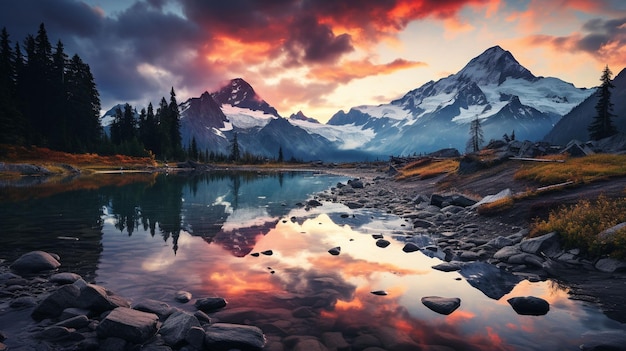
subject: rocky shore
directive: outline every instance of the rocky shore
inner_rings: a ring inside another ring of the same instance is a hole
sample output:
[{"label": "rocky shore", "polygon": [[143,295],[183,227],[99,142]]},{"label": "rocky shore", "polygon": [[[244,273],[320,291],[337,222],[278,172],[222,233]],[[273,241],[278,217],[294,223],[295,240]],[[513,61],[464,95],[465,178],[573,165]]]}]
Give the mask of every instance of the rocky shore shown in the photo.
[{"label": "rocky shore", "polygon": [[[188,292],[180,291],[168,301],[144,300],[130,301],[71,272],[62,272],[62,258],[50,253],[34,251],[13,262],[0,262],[0,313],[14,321],[14,325],[0,325],[0,350],[270,350],[358,350],[373,351],[401,349],[408,345],[396,340],[385,340],[383,327],[377,337],[368,334],[359,339],[347,340],[339,333],[324,333],[318,338],[289,335],[275,336],[281,328],[278,322],[255,325],[225,323],[220,317],[230,314],[259,314],[263,311],[239,311],[236,306],[228,306],[224,298],[212,296],[193,297]],[[351,209],[372,208],[403,217],[412,234],[393,237],[403,242],[405,253],[419,251],[426,255],[441,259],[441,263],[432,268],[444,271],[457,271],[471,285],[493,299],[498,299],[510,292],[521,280],[537,281],[551,279],[569,287],[572,298],[597,303],[609,317],[626,323],[626,298],[623,293],[626,282],[626,263],[608,258],[591,259],[580,254],[579,250],[562,248],[555,232],[538,238],[527,238],[528,226],[519,221],[504,221],[500,218],[481,216],[476,211],[476,204],[498,197],[472,196],[456,191],[442,191],[437,186],[438,178],[400,183],[382,169],[371,168],[333,169],[332,172],[348,176],[352,179],[314,196],[310,206],[323,206],[325,202],[341,202]],[[626,350],[626,337],[621,333],[598,332],[585,335],[581,350]],[[510,306],[520,315],[542,315],[548,313],[550,306],[547,301],[532,295],[509,299]],[[446,315],[457,309],[462,302],[456,297],[423,296],[420,302],[435,312]],[[284,312],[298,318],[313,312],[308,307]],[[376,245],[383,248],[389,243],[383,236],[376,239]],[[337,255],[341,248],[333,248]],[[372,294],[385,294],[381,291]]]}]

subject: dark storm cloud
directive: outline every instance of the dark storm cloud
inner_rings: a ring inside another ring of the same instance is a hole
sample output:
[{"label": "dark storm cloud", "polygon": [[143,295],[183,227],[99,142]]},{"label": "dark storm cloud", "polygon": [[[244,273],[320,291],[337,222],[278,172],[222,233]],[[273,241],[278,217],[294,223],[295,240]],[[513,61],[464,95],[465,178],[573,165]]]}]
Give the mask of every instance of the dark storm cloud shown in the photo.
[{"label": "dark storm cloud", "polygon": [[599,50],[604,46],[612,42],[616,43],[620,46],[626,45],[626,18],[625,18],[607,20],[603,19],[594,19],[587,22],[583,25],[583,28],[588,34],[579,39],[577,45],[579,49],[589,52],[595,52]]}]

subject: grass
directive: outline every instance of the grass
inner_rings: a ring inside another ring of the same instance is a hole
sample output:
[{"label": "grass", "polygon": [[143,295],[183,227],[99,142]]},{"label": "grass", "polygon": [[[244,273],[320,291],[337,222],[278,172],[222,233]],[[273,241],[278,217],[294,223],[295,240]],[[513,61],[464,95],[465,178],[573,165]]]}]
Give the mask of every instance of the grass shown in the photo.
[{"label": "grass", "polygon": [[563,207],[551,212],[546,220],[535,220],[531,225],[530,236],[534,237],[553,232],[558,232],[566,248],[580,248],[583,252],[596,257],[604,255],[619,259],[626,259],[626,228],[618,231],[613,235],[607,238],[602,238],[598,235],[603,231],[623,222],[626,222],[626,198],[609,199],[604,196],[600,197],[594,201],[582,200],[570,207]]},{"label": "grass", "polygon": [[156,166],[156,160],[146,157],[134,157],[121,155],[103,156],[95,154],[74,154],[51,150],[47,148],[35,147],[28,147],[2,144],[0,147],[0,162],[17,163],[31,163],[40,165],[49,169],[54,173],[63,173],[63,168],[58,164],[68,164],[78,168],[95,170],[98,169],[107,169],[123,167],[127,169],[134,168],[143,168],[147,166]]},{"label": "grass", "polygon": [[400,169],[396,179],[401,180],[405,180],[410,178],[417,177],[420,179],[428,179],[443,174],[455,172],[458,170],[459,162],[457,159],[446,159],[422,158],[410,163]]},{"label": "grass", "polygon": [[589,156],[574,158],[568,158],[563,162],[547,162],[527,164],[521,167],[515,174],[515,179],[522,180],[531,180],[543,185],[562,183],[568,181],[572,181],[577,184],[589,183],[595,181],[612,177],[621,176],[626,176],[626,155],[598,154]]}]

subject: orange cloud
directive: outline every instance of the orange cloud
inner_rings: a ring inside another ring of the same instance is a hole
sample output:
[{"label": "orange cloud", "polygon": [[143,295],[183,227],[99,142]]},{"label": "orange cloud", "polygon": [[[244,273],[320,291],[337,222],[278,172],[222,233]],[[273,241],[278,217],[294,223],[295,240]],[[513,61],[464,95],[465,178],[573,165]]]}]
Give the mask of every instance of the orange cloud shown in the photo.
[{"label": "orange cloud", "polygon": [[312,68],[307,75],[308,78],[323,81],[332,81],[346,83],[352,80],[371,76],[389,74],[404,69],[427,66],[426,62],[410,61],[402,59],[397,59],[389,63],[383,64],[375,64],[367,60],[343,62],[340,67],[318,66]]}]

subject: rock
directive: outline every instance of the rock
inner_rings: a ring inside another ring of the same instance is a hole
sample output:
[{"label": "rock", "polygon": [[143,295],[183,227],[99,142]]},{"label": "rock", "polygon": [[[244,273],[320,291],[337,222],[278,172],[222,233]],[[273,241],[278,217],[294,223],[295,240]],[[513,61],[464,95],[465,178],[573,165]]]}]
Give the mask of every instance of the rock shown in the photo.
[{"label": "rock", "polygon": [[36,334],[37,338],[56,341],[62,340],[70,337],[70,336],[74,330],[64,327],[54,325],[56,326],[51,326],[44,329]]},{"label": "rock", "polygon": [[186,303],[190,301],[192,297],[192,294],[186,291],[177,291],[175,295],[175,300],[182,303]]},{"label": "rock", "polygon": [[324,344],[327,348],[331,350],[342,351],[350,351],[351,349],[350,345],[346,341],[341,332],[326,332],[322,334],[322,340]]},{"label": "rock", "polygon": [[486,204],[501,200],[512,196],[512,190],[507,188],[494,195],[490,195],[486,196],[481,200],[477,202],[469,208],[474,209],[484,204]]},{"label": "rock", "polygon": [[427,220],[421,219],[416,219],[413,223],[413,227],[416,228],[430,228],[435,226],[436,225],[432,222]]},{"label": "rock", "polygon": [[353,349],[356,350],[364,350],[368,348],[376,347],[380,347],[382,345],[379,339],[372,335],[368,334],[361,334],[353,339],[352,344]]},{"label": "rock", "polygon": [[354,180],[349,180],[348,183],[353,189],[357,189],[364,188],[364,186],[363,182],[359,179],[352,179]]},{"label": "rock", "polygon": [[200,328],[200,323],[196,317],[184,311],[178,311],[171,314],[163,323],[159,331],[162,336],[165,343],[171,346],[177,345],[185,340],[188,332],[192,327],[196,327]]},{"label": "rock", "polygon": [[260,252],[264,255],[269,256],[273,255],[273,251],[271,250],[267,250]]},{"label": "rock", "polygon": [[21,296],[11,300],[11,301],[9,305],[11,308],[17,309],[26,308],[32,307],[37,305],[37,302],[35,298],[31,296]]},{"label": "rock", "polygon": [[80,275],[73,273],[66,272],[62,273],[58,273],[51,276],[49,280],[52,282],[60,285],[71,284],[82,278]]},{"label": "rock", "polygon": [[31,314],[32,318],[36,320],[40,320],[46,318],[51,318],[59,316],[63,311],[65,309],[71,307],[76,307],[75,304],[80,294],[80,289],[73,285],[64,285],[49,295],[35,308]]},{"label": "rock", "polygon": [[592,331],[586,332],[582,335],[582,343],[579,348],[584,351],[599,351],[603,350],[618,351],[626,351],[626,334],[622,331]]},{"label": "rock", "polygon": [[112,310],[118,307],[130,307],[129,303],[123,299],[106,290],[105,288],[94,284],[88,284],[79,290],[81,291],[75,306],[71,306],[88,309],[100,313],[106,311]]},{"label": "rock", "polygon": [[35,273],[43,271],[55,270],[61,265],[57,259],[50,254],[46,252],[42,251],[31,251],[19,257],[10,267],[14,271],[22,273]]},{"label": "rock", "polygon": [[507,246],[515,245],[515,241],[513,239],[506,237],[499,236],[493,239],[492,239],[488,242],[485,244],[487,245],[494,248],[495,249],[501,249]]},{"label": "rock", "polygon": [[480,256],[477,252],[469,251],[463,251],[459,256],[459,258],[463,261],[475,261],[479,259],[481,257]]},{"label": "rock", "polygon": [[491,264],[484,262],[471,262],[463,265],[460,271],[460,273],[467,281],[470,285],[484,293],[487,296],[493,299],[497,300],[510,292],[511,290],[523,279],[503,270],[498,268]]},{"label": "rock", "polygon": [[507,301],[519,315],[533,315],[538,316],[547,314],[549,310],[549,304],[546,300],[531,296],[526,297],[514,297],[507,300]]},{"label": "rock", "polygon": [[191,345],[192,346],[199,350],[203,349],[205,334],[205,330],[200,327],[194,326],[190,328],[189,329],[185,336],[185,341]]},{"label": "rock", "polygon": [[402,251],[407,253],[414,252],[419,250],[419,248],[416,244],[409,242],[405,244],[402,250]]},{"label": "rock", "polygon": [[124,307],[117,307],[106,316],[97,327],[96,331],[99,338],[118,337],[132,343],[140,344],[145,342],[154,336],[157,332],[157,326],[158,318],[155,314],[143,312]]},{"label": "rock", "polygon": [[380,239],[376,241],[376,246],[383,248],[385,248],[390,245],[390,242],[388,240],[382,239]]},{"label": "rock", "polygon": [[617,224],[617,225],[605,230],[598,234],[598,239],[607,241],[611,241],[614,235],[620,230],[626,227],[626,222],[624,222]]},{"label": "rock", "polygon": [[447,298],[435,296],[422,297],[421,301],[424,305],[435,312],[445,315],[449,315],[459,307],[461,302],[460,298]]},{"label": "rock", "polygon": [[194,316],[198,319],[201,324],[209,324],[211,323],[211,319],[210,318],[205,312],[199,310],[194,312]]},{"label": "rock", "polygon": [[159,301],[151,299],[144,299],[139,302],[133,306],[133,309],[144,312],[152,313],[157,315],[162,321],[168,318],[175,310],[166,303]]},{"label": "rock", "polygon": [[517,255],[521,253],[521,250],[516,246],[505,246],[496,252],[493,256],[496,259],[507,262],[506,261],[512,256]]},{"label": "rock", "polygon": [[601,258],[595,263],[594,267],[600,271],[610,273],[617,272],[626,271],[626,262],[610,258]]},{"label": "rock", "polygon": [[349,201],[345,203],[345,207],[346,206],[351,209],[358,209],[363,207],[365,206],[361,203],[352,201]]},{"label": "rock", "polygon": [[317,207],[322,206],[322,203],[314,199],[310,199],[312,200],[307,201],[307,203],[306,203],[308,207]]},{"label": "rock", "polygon": [[115,337],[109,337],[102,342],[98,350],[103,351],[115,351],[124,350],[126,349],[127,341],[121,338]]},{"label": "rock", "polygon": [[205,298],[196,300],[194,305],[197,309],[207,313],[210,313],[226,306],[228,302],[224,298],[218,297],[209,297]]},{"label": "rock", "polygon": [[371,291],[371,295],[372,294],[380,296],[385,296],[389,294],[386,291],[382,290],[377,290],[375,291]]},{"label": "rock", "polygon": [[334,247],[327,251],[330,253],[330,254],[335,256],[340,254],[341,248],[342,247]]},{"label": "rock", "polygon": [[66,320],[74,317],[83,315],[88,316],[90,312],[89,310],[72,307],[63,310],[59,318],[61,320]]},{"label": "rock", "polygon": [[444,262],[442,263],[431,267],[431,268],[442,271],[446,272],[457,271],[461,269],[462,265],[460,262]]},{"label": "rock", "polygon": [[538,237],[522,240],[520,244],[520,249],[524,252],[533,254],[537,255],[542,254],[552,257],[557,253],[561,252],[561,247],[558,234],[555,232],[551,232],[551,233]]},{"label": "rock", "polygon": [[329,349],[322,343],[319,340],[311,338],[309,339],[305,339],[301,340],[297,343],[293,349],[293,351],[329,351]]},{"label": "rock", "polygon": [[85,315],[81,315],[63,320],[55,324],[57,326],[76,329],[80,329],[85,327],[88,326],[89,322],[90,322],[87,316]]},{"label": "rock", "polygon": [[266,340],[262,331],[257,327],[253,326],[222,323],[217,323],[203,327],[205,331],[205,346],[209,349],[231,349],[254,350],[262,350]]}]

